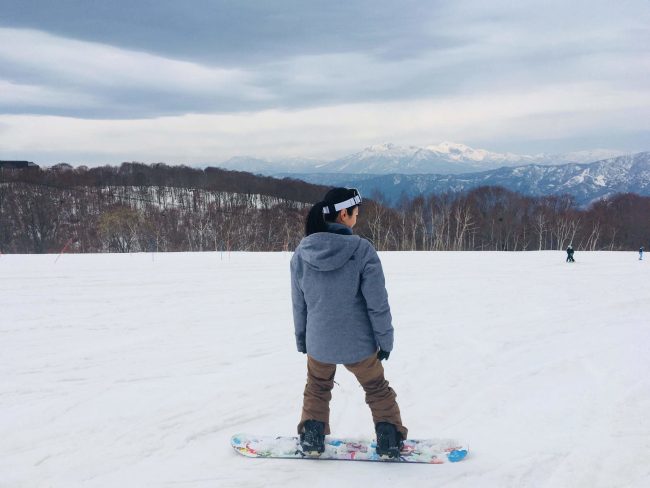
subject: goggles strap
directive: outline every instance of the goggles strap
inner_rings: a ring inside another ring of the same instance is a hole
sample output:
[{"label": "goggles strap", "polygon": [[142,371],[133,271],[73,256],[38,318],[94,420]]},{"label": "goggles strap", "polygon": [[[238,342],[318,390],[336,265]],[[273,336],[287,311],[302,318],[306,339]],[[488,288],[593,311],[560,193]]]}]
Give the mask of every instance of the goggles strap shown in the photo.
[{"label": "goggles strap", "polygon": [[323,214],[329,214],[331,210],[329,210],[333,207],[335,213],[341,210],[360,204],[362,200],[359,195],[355,195],[354,197],[342,202],[333,205],[329,205],[323,208]]}]

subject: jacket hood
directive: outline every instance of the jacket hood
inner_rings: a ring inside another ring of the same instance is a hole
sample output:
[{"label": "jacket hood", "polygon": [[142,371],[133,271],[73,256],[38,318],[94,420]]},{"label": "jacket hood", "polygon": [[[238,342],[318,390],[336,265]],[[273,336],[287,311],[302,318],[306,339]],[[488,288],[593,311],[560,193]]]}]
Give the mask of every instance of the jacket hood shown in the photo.
[{"label": "jacket hood", "polygon": [[307,264],[313,268],[320,271],[330,271],[338,269],[348,262],[361,243],[361,237],[354,235],[344,235],[328,232],[319,232],[303,238],[296,251]]}]

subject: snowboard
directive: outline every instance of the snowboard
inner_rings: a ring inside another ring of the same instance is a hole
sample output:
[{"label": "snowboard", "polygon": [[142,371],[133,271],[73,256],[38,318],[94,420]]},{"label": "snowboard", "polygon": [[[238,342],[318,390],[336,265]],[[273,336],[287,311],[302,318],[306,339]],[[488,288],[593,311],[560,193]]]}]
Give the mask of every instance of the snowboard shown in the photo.
[{"label": "snowboard", "polygon": [[325,451],[318,457],[305,455],[302,451],[298,437],[272,436],[252,436],[244,434],[238,434],[231,437],[231,446],[239,453],[246,457],[261,458],[338,460],[393,462],[403,462],[437,464],[460,461],[466,457],[469,451],[467,444],[449,439],[407,439],[398,459],[384,459],[377,455],[375,450],[376,442],[358,439],[340,438],[325,436]]}]

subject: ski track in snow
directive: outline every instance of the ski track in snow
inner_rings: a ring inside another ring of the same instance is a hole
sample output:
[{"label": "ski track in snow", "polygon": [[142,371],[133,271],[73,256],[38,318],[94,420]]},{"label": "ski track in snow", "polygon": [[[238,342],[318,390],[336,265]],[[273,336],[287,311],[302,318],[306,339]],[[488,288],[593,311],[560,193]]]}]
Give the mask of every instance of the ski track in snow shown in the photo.
[{"label": "ski track in snow", "polygon": [[[37,255],[0,255],[0,487],[297,487],[414,485],[456,487],[650,487],[650,353],[649,264],[630,252],[576,252],[576,264],[565,264],[563,252],[470,252],[410,253],[381,253],[396,330],[395,349],[385,367],[412,437],[452,437],[468,441],[471,454],[461,464],[427,465],[246,459],[228,446],[232,433],[293,434],[299,418],[305,375],[305,357],[295,351],[290,302],[288,253],[189,253],[106,255]],[[331,423],[337,436],[372,437],[372,424],[362,390],[344,367],[339,369],[333,394]]]}]

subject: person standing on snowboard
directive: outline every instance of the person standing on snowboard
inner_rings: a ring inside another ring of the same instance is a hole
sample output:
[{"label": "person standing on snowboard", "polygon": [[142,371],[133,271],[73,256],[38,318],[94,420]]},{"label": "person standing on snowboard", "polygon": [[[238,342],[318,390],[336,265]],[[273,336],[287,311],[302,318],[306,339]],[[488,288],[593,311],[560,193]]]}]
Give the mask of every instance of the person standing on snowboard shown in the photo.
[{"label": "person standing on snowboard", "polygon": [[644,247],[642,247],[644,246],[640,247],[639,252],[639,260],[642,260],[643,258]]},{"label": "person standing on snowboard", "polygon": [[356,223],[361,197],[356,189],[334,188],[325,195],[324,200],[312,206],[306,221],[305,234],[290,262],[293,312],[297,350],[307,355],[307,375],[301,419],[298,425],[301,447],[306,455],[316,456],[324,451],[324,436],[330,434],[329,405],[337,365],[341,364],[355,375],[366,393],[366,402],[370,407],[377,436],[377,454],[386,458],[397,458],[408,432],[402,423],[395,393],[385,378],[381,361],[388,359],[393,346],[393,327],[381,262],[371,242],[352,234],[352,229]]}]

